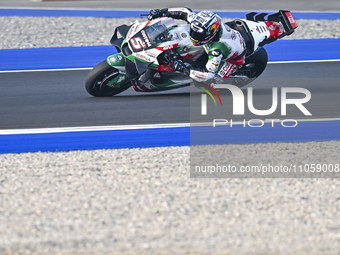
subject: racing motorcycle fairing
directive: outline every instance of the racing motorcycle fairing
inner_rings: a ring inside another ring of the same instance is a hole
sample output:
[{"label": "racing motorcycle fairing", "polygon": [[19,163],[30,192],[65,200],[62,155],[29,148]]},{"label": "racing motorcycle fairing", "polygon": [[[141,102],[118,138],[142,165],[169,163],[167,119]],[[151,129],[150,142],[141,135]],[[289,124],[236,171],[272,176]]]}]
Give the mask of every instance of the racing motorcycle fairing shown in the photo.
[{"label": "racing motorcycle fairing", "polygon": [[[191,42],[189,36],[189,24],[176,26],[174,19],[165,17],[141,23],[136,21],[130,26],[124,25],[116,28],[111,40],[111,42],[117,49],[119,53],[108,57],[107,62],[109,65],[121,71],[125,71],[126,76],[133,80],[138,78],[149,69],[158,70],[160,74],[171,72],[177,75],[181,75],[173,70],[173,66],[167,52],[174,49],[178,55],[194,63],[204,54],[204,49],[200,46],[194,46]],[[179,87],[190,83],[190,78],[186,77],[176,78],[172,75],[162,75],[162,77],[166,77],[171,80],[162,84],[158,82],[152,82],[160,79],[150,79],[154,89],[159,86],[164,89],[167,87],[175,88],[177,84]]]},{"label": "racing motorcycle fairing", "polygon": [[110,66],[114,67],[119,70],[121,71],[125,71],[125,58],[123,54],[122,53],[118,53],[107,57],[107,62]]},{"label": "racing motorcycle fairing", "polygon": [[121,52],[121,48],[120,50],[123,40],[124,42],[125,37],[130,29],[131,29],[132,25],[128,26],[126,25],[122,25],[120,26],[115,28],[114,34],[113,35],[110,41],[111,44],[116,48],[118,52]]},{"label": "racing motorcycle fairing", "polygon": [[279,37],[270,39],[264,41],[259,44],[259,47],[263,47],[265,45],[273,42],[286,36],[288,36],[292,34],[298,26],[291,12],[287,10],[280,10],[279,12],[269,15],[268,15],[266,19],[265,17],[268,13],[263,13],[259,14],[255,12],[248,13],[246,16],[246,20],[258,22],[265,21],[274,21],[280,23],[283,27],[284,31]]},{"label": "racing motorcycle fairing", "polygon": [[[260,48],[277,40],[289,35],[293,33],[296,28],[298,27],[295,20],[292,15],[290,11],[280,10],[279,12],[269,15],[266,13],[262,13],[252,12],[247,14],[245,19],[238,19],[231,22],[227,22],[226,24],[233,29],[238,31],[241,34],[245,41],[247,50],[246,56],[250,56]],[[264,23],[268,21],[274,21],[280,23],[283,27],[283,33],[277,37],[269,39],[268,26]],[[264,39],[267,36],[265,40],[260,39],[262,34]]]}]

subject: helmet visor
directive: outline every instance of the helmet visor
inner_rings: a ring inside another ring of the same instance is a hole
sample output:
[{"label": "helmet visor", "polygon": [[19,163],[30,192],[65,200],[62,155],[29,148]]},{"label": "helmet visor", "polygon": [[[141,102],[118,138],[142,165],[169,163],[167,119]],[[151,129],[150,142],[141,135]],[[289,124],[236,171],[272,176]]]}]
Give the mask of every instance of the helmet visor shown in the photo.
[{"label": "helmet visor", "polygon": [[201,44],[209,39],[209,36],[204,35],[206,34],[196,32],[192,30],[190,30],[190,38],[193,43],[196,43]]},{"label": "helmet visor", "polygon": [[211,40],[215,37],[216,33],[212,35],[208,36],[207,36],[203,34],[198,33],[194,31],[190,31],[190,37],[192,44],[198,46],[198,45],[202,45],[209,42]]}]

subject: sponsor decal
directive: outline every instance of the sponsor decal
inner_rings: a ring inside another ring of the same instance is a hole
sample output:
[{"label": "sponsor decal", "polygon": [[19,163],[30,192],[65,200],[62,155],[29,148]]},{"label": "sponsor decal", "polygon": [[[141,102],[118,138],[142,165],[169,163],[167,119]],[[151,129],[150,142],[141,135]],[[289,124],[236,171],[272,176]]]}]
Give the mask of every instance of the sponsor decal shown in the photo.
[{"label": "sponsor decal", "polygon": [[138,30],[138,26],[139,25],[135,24],[130,28],[128,35],[127,34],[127,39],[130,39],[134,33]]},{"label": "sponsor decal", "polygon": [[297,28],[297,26],[296,22],[291,13],[292,12],[286,12],[287,17],[293,28]]},{"label": "sponsor decal", "polygon": [[160,73],[156,72],[158,73],[155,73],[153,77],[156,78],[160,78]]},{"label": "sponsor decal", "polygon": [[226,73],[223,77],[224,80],[228,78],[236,67],[236,65],[231,65]]},{"label": "sponsor decal", "polygon": [[117,83],[119,83],[125,80],[125,76],[121,76],[118,80]]},{"label": "sponsor decal", "polygon": [[153,58],[157,58],[158,54],[155,53],[151,51],[144,51],[144,53],[145,53],[149,56]]},{"label": "sponsor decal", "polygon": [[243,44],[243,38],[239,32],[237,32],[237,34],[240,40],[240,44],[244,45]]},{"label": "sponsor decal", "polygon": [[157,49],[162,51],[166,51],[177,47],[179,45],[177,44],[171,44],[173,45],[168,45],[161,47],[155,49]]},{"label": "sponsor decal", "polygon": [[[110,61],[113,63],[114,63],[118,60],[114,57],[113,57],[109,59],[111,60]],[[117,56],[117,58],[118,58],[118,57]]]},{"label": "sponsor decal", "polygon": [[187,38],[187,34],[185,33],[183,33],[181,34],[182,38]]},{"label": "sponsor decal", "polygon": [[293,17],[292,13],[290,12],[286,12],[287,17],[289,21],[293,28],[297,28],[297,25],[294,18]]},{"label": "sponsor decal", "polygon": [[137,57],[146,61],[151,62],[152,62],[151,58],[139,53],[136,53],[136,57]]},{"label": "sponsor decal", "polygon": [[236,34],[234,30],[233,29],[231,36],[232,40],[236,40]]},{"label": "sponsor decal", "polygon": [[117,60],[120,61],[123,59],[122,56],[117,56]]},{"label": "sponsor decal", "polygon": [[148,47],[151,47],[152,46],[148,37],[146,34],[147,33],[143,30],[142,29],[141,33]]},{"label": "sponsor decal", "polygon": [[184,46],[182,50],[184,53],[188,52],[189,50],[187,46]]},{"label": "sponsor decal", "polygon": [[157,55],[153,53],[150,53],[150,51],[147,55],[153,58],[157,58]]},{"label": "sponsor decal", "polygon": [[[225,63],[221,69],[218,74],[225,79],[229,77],[231,73],[234,69],[234,68],[237,66],[229,63]],[[235,67],[233,67],[234,65]]]},{"label": "sponsor decal", "polygon": [[225,24],[224,23],[225,29],[229,32],[231,32],[231,28]]},{"label": "sponsor decal", "polygon": [[193,71],[192,70],[192,75],[194,75],[196,77],[205,79],[207,76],[207,74],[201,72]]},{"label": "sponsor decal", "polygon": [[137,50],[145,49],[146,47],[146,43],[141,39],[143,38],[137,37],[133,38],[130,41],[131,44],[134,49]]}]

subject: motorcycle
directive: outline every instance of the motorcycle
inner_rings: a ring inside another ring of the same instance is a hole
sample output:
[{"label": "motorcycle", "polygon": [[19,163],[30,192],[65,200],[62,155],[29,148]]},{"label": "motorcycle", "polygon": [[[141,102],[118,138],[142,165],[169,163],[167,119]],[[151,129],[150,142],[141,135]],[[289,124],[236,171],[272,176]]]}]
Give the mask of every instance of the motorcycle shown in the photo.
[{"label": "motorcycle", "polygon": [[[192,81],[188,76],[173,70],[173,62],[179,58],[191,65],[194,69],[203,70],[208,59],[207,55],[202,46],[194,46],[191,42],[189,36],[190,24],[177,25],[174,19],[167,17],[163,17],[140,23],[136,20],[131,26],[123,25],[116,27],[110,43],[115,47],[118,53],[110,56],[92,69],[87,76],[85,87],[88,93],[96,97],[106,97],[116,95],[132,87],[137,92],[151,92],[168,90],[190,85]],[[281,10],[273,14],[251,12],[246,15],[246,19],[237,19],[223,24],[228,28],[232,28],[243,37],[246,46],[245,63],[237,69],[224,82],[241,87],[247,85],[261,75],[267,66],[268,56],[264,46],[293,33],[297,27],[296,23],[290,11]],[[268,21],[278,22],[283,27],[283,33],[277,37],[260,41],[258,39],[262,33],[267,33],[271,28],[266,25]],[[223,68],[223,60],[219,68]]]}]

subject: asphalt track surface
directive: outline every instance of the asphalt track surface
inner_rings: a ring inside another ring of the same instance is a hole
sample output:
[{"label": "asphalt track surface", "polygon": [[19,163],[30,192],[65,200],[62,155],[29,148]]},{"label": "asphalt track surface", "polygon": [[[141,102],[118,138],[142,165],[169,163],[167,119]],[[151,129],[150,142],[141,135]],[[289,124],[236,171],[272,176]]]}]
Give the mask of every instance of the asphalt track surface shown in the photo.
[{"label": "asphalt track surface", "polygon": [[[108,98],[96,98],[91,96],[85,91],[84,84],[88,70],[76,70],[72,71],[21,72],[15,73],[0,73],[1,88],[0,103],[0,129],[46,128],[63,127],[122,125],[176,123],[190,123],[190,91],[188,87],[176,90],[158,93],[142,93],[134,92],[132,88],[117,96]],[[288,106],[286,119],[292,118],[297,119],[308,118],[312,119],[325,118],[340,118],[339,106],[340,88],[340,62],[320,63],[276,64],[268,65],[261,79],[250,84],[254,89],[254,106],[258,109],[269,109],[271,105],[271,87],[302,87],[308,89],[312,95],[312,99],[304,105],[314,115],[305,117],[295,106]],[[279,109],[268,117],[282,119]],[[232,119],[254,118],[254,116],[246,112],[247,115]],[[227,96],[226,102],[232,102],[231,95]]]},{"label": "asphalt track surface", "polygon": [[274,0],[270,1],[262,0],[253,1],[245,0],[217,0],[213,1],[201,0],[189,0],[191,1],[175,0],[170,1],[162,0],[149,0],[145,1],[133,0],[124,0],[74,1],[56,1],[34,2],[27,0],[0,0],[0,7],[19,7],[42,8],[80,8],[111,9],[115,8],[128,9],[134,8],[135,9],[146,9],[185,6],[193,9],[238,10],[272,10],[285,9],[297,11],[340,11],[340,5],[338,0],[311,1],[307,0],[296,1],[294,0]]}]

